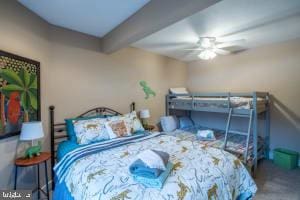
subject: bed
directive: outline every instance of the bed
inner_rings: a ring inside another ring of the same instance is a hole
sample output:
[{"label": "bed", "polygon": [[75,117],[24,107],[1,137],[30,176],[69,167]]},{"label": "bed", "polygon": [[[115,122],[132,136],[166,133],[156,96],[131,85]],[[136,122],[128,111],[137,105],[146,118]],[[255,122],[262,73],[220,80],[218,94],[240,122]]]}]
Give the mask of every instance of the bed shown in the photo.
[{"label": "bed", "polygon": [[[138,199],[189,199],[193,200],[204,199],[246,199],[254,196],[257,189],[253,180],[246,169],[237,157],[227,152],[198,143],[197,141],[182,139],[178,137],[158,132],[152,133],[146,132],[135,134],[131,136],[118,138],[85,145],[80,145],[68,147],[57,162],[56,155],[61,153],[56,151],[56,141],[60,140],[58,145],[60,150],[62,144],[67,144],[67,140],[61,141],[63,136],[63,123],[54,123],[54,106],[50,108],[51,137],[51,149],[53,154],[54,162],[52,163],[55,175],[55,182],[54,199],[110,199],[115,200]],[[158,189],[148,188],[134,181],[128,170],[128,165],[135,160],[138,153],[147,149],[154,149],[166,151],[171,155],[170,159],[174,166],[172,171],[165,183],[162,189]],[[84,114],[112,111],[102,108],[98,111],[92,110]]]},{"label": "bed", "polygon": [[[221,108],[228,108],[228,106],[238,109],[249,109],[253,108],[253,98],[247,97],[243,97],[233,96],[228,99],[227,97],[221,97],[217,98],[211,97],[198,97],[193,95],[191,96],[179,96],[172,98],[172,102],[171,106],[175,108],[177,104],[181,104],[192,105],[192,102],[194,102],[194,106],[197,107],[202,107]],[[260,110],[264,110],[265,108],[265,99],[261,98],[257,98],[257,106]],[[228,101],[229,103],[231,105],[228,105]]]},{"label": "bed", "polygon": [[268,97],[268,93],[264,92],[254,92],[252,93],[197,93],[175,94],[171,93],[166,96],[166,100],[167,106],[166,108],[170,109],[187,110],[199,111],[218,112],[224,113],[228,112],[228,108],[232,108],[235,113],[240,114],[248,114],[250,109],[254,109],[257,113],[261,113],[267,110]]},{"label": "bed", "polygon": [[[252,164],[253,175],[255,175],[258,161],[261,157],[262,153],[259,147],[260,139],[258,135],[259,130],[258,129],[259,118],[263,120],[264,130],[259,132],[265,133],[264,142],[265,147],[263,153],[266,158],[268,158],[269,152],[270,130],[270,96],[268,92],[257,92],[233,93],[229,92],[217,93],[210,93],[188,92],[186,88],[170,88],[169,94],[166,95],[166,115],[177,115],[177,112],[183,112],[191,118],[192,113],[199,112],[224,113],[227,114],[227,118],[226,127],[224,127],[225,135],[231,132],[236,134],[248,136],[249,134],[252,141],[252,148],[244,149],[245,159],[243,163]],[[249,124],[244,130],[248,129],[246,133],[238,130],[232,130],[231,124],[232,118],[244,118],[248,120]],[[251,152],[250,159],[246,159],[250,150]],[[225,149],[227,149],[227,138],[225,144]],[[216,146],[218,144],[209,144],[212,146]]]}]

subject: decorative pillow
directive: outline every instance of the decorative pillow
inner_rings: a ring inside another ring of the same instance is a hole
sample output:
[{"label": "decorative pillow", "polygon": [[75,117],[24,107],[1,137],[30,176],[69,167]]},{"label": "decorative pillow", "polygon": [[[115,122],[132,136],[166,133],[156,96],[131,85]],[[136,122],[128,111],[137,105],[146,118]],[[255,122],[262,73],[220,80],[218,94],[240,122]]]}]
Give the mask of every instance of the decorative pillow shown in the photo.
[{"label": "decorative pillow", "polygon": [[170,91],[171,93],[176,95],[177,94],[188,94],[189,93],[186,88],[180,87],[182,88],[170,88]]},{"label": "decorative pillow", "polygon": [[178,128],[178,120],[176,116],[164,116],[160,118],[161,126],[163,131],[165,132],[169,132],[173,131]]},{"label": "decorative pillow", "polygon": [[190,118],[186,116],[182,116],[184,117],[179,117],[179,128],[181,129],[190,128],[194,126],[194,123],[191,118]]},{"label": "decorative pillow", "polygon": [[109,136],[111,140],[112,139],[114,138],[121,137],[130,136],[131,135],[130,130],[127,126],[125,121],[123,116],[123,118],[112,120],[111,119],[106,122],[105,125],[106,128]]},{"label": "decorative pillow", "polygon": [[133,133],[143,131],[145,130],[142,124],[137,116],[136,111],[131,111],[133,112],[123,115],[124,117],[124,119],[128,128],[129,128],[131,133]]},{"label": "decorative pillow", "polygon": [[89,117],[75,118],[65,119],[66,125],[66,130],[68,137],[69,140],[72,141],[76,142],[77,141],[76,134],[74,130],[73,120],[84,120],[96,118],[103,118],[107,117],[103,115],[98,115],[96,116]]},{"label": "decorative pillow", "polygon": [[125,121],[127,127],[131,133],[132,134],[136,132],[138,132],[145,131],[145,130],[142,124],[137,116],[136,112],[135,111],[131,111],[133,112],[122,115],[111,117],[107,119],[111,121],[118,120],[120,120],[121,119]]},{"label": "decorative pillow", "polygon": [[109,136],[105,126],[105,122],[108,120],[104,118],[91,118],[93,119],[79,120],[74,120],[72,121],[73,123],[74,129],[76,136],[78,145],[79,144],[87,144],[95,142],[109,139]]}]

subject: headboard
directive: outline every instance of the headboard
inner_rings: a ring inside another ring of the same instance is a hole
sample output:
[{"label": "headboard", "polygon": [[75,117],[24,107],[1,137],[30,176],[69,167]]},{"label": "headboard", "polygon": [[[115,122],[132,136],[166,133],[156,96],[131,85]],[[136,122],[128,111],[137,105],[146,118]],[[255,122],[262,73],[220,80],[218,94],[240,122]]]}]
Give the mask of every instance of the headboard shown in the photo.
[{"label": "headboard", "polygon": [[[50,120],[50,124],[51,144],[51,159],[52,179],[52,189],[54,189],[54,175],[53,168],[57,160],[57,147],[59,143],[63,141],[68,140],[68,137],[66,131],[66,124],[64,123],[55,123],[55,106],[50,106],[49,108]],[[90,117],[100,115],[121,115],[121,113],[114,110],[110,108],[104,107],[99,107],[92,109],[85,112],[74,118],[86,117]],[[130,111],[134,111],[135,109],[135,104],[133,101],[130,105]]]}]

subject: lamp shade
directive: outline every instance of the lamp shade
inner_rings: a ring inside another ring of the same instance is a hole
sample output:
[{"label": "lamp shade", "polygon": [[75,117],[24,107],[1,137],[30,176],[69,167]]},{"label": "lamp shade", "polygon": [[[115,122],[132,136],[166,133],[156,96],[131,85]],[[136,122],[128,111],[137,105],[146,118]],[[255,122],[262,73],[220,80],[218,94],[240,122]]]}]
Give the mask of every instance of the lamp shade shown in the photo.
[{"label": "lamp shade", "polygon": [[140,111],[140,118],[144,119],[149,118],[150,118],[150,111],[148,109],[144,109]]},{"label": "lamp shade", "polygon": [[20,140],[33,140],[38,139],[43,137],[44,135],[42,124],[42,122],[38,121],[34,121],[36,122],[24,122],[22,125],[20,137]]}]

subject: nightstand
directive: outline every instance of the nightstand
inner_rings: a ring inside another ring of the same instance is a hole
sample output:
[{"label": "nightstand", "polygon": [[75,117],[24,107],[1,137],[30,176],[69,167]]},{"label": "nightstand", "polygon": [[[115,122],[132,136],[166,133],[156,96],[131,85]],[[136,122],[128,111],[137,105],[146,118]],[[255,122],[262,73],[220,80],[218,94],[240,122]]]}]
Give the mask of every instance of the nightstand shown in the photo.
[{"label": "nightstand", "polygon": [[[40,199],[40,192],[41,192],[48,197],[46,198],[49,200],[49,190],[48,186],[47,161],[48,160],[51,158],[51,154],[48,152],[41,152],[40,155],[32,158],[19,158],[15,160],[15,164],[16,168],[15,173],[15,183],[14,188],[16,191],[17,187],[17,182],[18,168],[21,167],[28,167],[37,166],[37,170],[38,178],[37,176],[38,184],[37,189],[36,189],[33,190],[34,193],[36,190],[38,190],[38,199]],[[40,184],[40,164],[41,164],[44,163],[45,171],[46,189],[47,192],[41,189]]]},{"label": "nightstand", "polygon": [[156,128],[156,126],[152,125],[148,125],[144,126],[144,129],[148,131],[154,131]]}]

